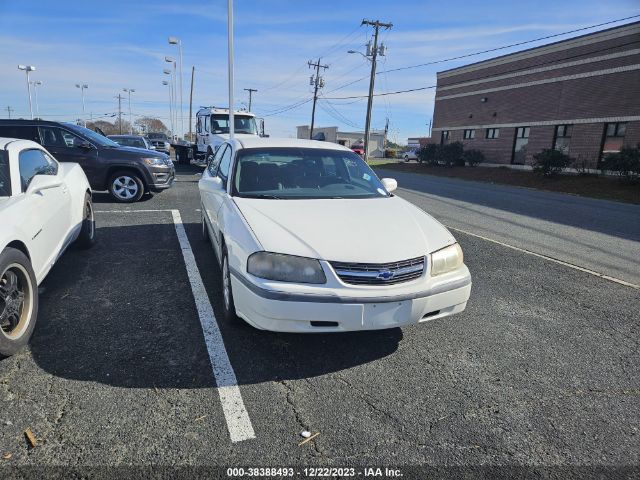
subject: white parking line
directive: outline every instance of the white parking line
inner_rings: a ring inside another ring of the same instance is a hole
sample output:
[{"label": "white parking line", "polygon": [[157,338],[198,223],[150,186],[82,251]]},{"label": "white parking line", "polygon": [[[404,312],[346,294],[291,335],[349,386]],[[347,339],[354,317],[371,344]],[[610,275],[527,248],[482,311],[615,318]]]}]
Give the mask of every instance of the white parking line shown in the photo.
[{"label": "white parking line", "polygon": [[525,249],[518,247],[496,240],[458,228],[447,226],[448,229],[452,230],[503,246],[517,251],[541,258],[570,268],[628,287],[636,289],[640,289],[640,285],[639,285],[586,268],[549,256],[541,254]]},{"label": "white parking line", "polygon": [[247,411],[242,398],[235,373],[229,359],[219,327],[196,263],[179,210],[119,210],[97,211],[96,213],[160,212],[171,212],[175,228],[185,263],[190,284],[195,301],[218,391],[230,436],[232,442],[238,442],[255,438],[255,434]]}]

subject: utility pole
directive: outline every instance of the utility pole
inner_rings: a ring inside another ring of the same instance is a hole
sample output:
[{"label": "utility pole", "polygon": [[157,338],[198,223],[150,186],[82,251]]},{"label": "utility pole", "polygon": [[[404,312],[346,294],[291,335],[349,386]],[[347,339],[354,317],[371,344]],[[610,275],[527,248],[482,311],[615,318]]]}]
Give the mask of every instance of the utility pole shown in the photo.
[{"label": "utility pole", "polygon": [[330,67],[327,65],[321,65],[320,61],[320,57],[316,63],[309,61],[308,64],[309,68],[315,67],[315,75],[312,75],[310,79],[310,85],[314,86],[314,93],[313,102],[311,123],[310,128],[309,138],[312,139],[314,126],[316,105],[319,87],[320,88],[324,87],[324,80],[319,74],[319,69],[322,68],[325,70]]},{"label": "utility pole", "polygon": [[258,90],[250,88],[245,88],[244,90],[249,92],[249,101],[248,108],[249,112],[251,112],[252,98],[252,93],[256,92],[257,94]]},{"label": "utility pole", "polygon": [[122,134],[122,117],[121,119],[122,113],[121,106],[121,102],[124,97],[120,94],[118,94],[117,97],[113,97],[118,99],[118,116],[119,130],[119,134]]},{"label": "utility pole", "polygon": [[8,112],[8,118],[11,119],[11,112],[15,110],[9,106],[7,106],[6,109]]},{"label": "utility pole", "polygon": [[189,110],[189,141],[193,143],[192,130],[192,110],[193,96],[194,78],[195,66],[192,66],[191,79],[190,97]]},{"label": "utility pole", "polygon": [[368,161],[370,142],[370,130],[372,106],[376,69],[377,56],[380,55],[384,56],[385,48],[383,44],[379,49],[378,44],[379,27],[389,29],[393,26],[392,23],[383,23],[378,20],[374,21],[366,20],[362,20],[361,25],[369,25],[374,27],[374,36],[373,47],[366,53],[371,55],[371,69],[369,90],[367,110],[365,129],[365,136],[364,155],[365,161]]}]

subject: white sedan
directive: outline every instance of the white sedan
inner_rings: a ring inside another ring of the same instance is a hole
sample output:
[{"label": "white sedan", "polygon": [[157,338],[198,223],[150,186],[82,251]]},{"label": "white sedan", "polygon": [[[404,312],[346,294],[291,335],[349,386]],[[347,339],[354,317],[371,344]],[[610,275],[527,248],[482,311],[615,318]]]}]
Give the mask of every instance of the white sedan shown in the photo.
[{"label": "white sedan", "polygon": [[12,355],[27,344],[35,326],[38,308],[38,286],[67,247],[74,241],[80,247],[87,248],[93,245],[96,237],[90,186],[81,167],[74,163],[59,163],[40,145],[31,141],[0,138],[0,239],[0,356]]},{"label": "white sedan", "polygon": [[221,266],[224,316],[230,322],[239,317],[259,329],[288,332],[323,332],[384,329],[441,318],[464,311],[470,295],[471,278],[460,247],[449,231],[432,217],[412,204],[392,194],[397,185],[394,179],[379,179],[360,157],[345,147],[327,142],[283,139],[245,138],[225,142],[210,160],[199,183],[201,197],[203,236],[210,240]]}]

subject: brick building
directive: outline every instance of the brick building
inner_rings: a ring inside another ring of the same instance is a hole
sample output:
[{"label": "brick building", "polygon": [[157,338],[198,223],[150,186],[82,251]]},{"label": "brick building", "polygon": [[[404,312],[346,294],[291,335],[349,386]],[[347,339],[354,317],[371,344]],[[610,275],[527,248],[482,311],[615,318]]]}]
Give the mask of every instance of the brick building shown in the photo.
[{"label": "brick building", "polygon": [[640,144],[640,22],[629,24],[499,57],[438,73],[432,138],[442,143],[461,141],[466,147],[483,150],[487,162],[500,163],[530,164],[535,153],[547,148],[554,148],[564,151],[574,158],[584,161],[589,168],[595,168],[603,152],[616,151],[623,145]]}]

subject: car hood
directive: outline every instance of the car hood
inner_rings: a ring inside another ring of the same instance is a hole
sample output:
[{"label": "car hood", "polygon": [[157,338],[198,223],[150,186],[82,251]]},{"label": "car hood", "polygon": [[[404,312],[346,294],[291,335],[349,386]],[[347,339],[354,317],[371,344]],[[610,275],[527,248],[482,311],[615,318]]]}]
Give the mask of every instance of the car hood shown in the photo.
[{"label": "car hood", "polygon": [[402,199],[394,196],[388,198],[354,199],[290,200],[256,199],[234,197],[235,202],[264,250],[332,261],[364,263],[386,263],[418,257],[432,252],[455,242],[454,238],[446,228],[428,214]]},{"label": "car hood", "polygon": [[118,146],[120,147],[106,148],[100,149],[99,154],[100,155],[106,158],[116,158],[116,159],[124,157],[131,158],[159,158],[166,159],[168,155],[157,151],[134,147]]}]

